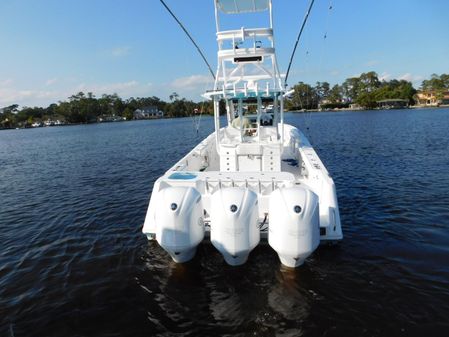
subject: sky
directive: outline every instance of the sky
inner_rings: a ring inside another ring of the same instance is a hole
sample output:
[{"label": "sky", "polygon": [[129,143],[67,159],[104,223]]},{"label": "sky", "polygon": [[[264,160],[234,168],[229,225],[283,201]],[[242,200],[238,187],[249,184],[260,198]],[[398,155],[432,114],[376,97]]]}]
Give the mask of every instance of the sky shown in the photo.
[{"label": "sky", "polygon": [[[65,100],[79,91],[92,92],[97,95],[117,93],[123,98],[156,96],[168,101],[170,93],[176,92],[182,97],[196,101],[202,100],[201,93],[212,87],[212,78],[195,48],[158,0],[0,0],[0,108],[15,103],[21,106],[47,106],[52,103]],[[449,0],[316,0],[295,57],[288,83],[293,85],[300,81],[312,84],[318,81],[326,81],[332,84],[341,83],[346,79],[371,70],[376,71],[381,79],[407,79],[417,87],[433,73],[449,73],[449,18]],[[185,25],[201,48],[214,69],[216,65],[216,44],[213,0],[164,0]],[[275,41],[279,66],[285,73],[292,49],[310,0],[273,0],[274,14]]]}]

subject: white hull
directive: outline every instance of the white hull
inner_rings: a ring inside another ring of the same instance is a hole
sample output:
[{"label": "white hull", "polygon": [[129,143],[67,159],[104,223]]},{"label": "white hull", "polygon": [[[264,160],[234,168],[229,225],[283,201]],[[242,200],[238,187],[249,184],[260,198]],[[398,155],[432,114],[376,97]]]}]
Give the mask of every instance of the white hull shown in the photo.
[{"label": "white hull", "polygon": [[[278,253],[281,263],[289,267],[300,266],[322,241],[342,240],[341,224],[334,182],[305,136],[295,127],[284,124],[284,99],[287,94],[283,79],[278,67],[275,50],[271,0],[214,0],[217,32],[218,54],[217,71],[213,90],[207,91],[203,97],[213,100],[215,131],[178,162],[155,182],[143,229],[148,238],[157,240],[176,262],[184,262],[192,258],[199,243],[208,236],[229,265],[240,265],[246,261],[251,251],[263,240],[268,239],[268,244]],[[265,13],[266,26],[250,28],[241,26],[224,29],[220,23],[220,15],[231,15],[238,16],[249,12]],[[221,106],[220,102],[225,103],[227,126],[222,128],[220,124]]]},{"label": "white hull", "polygon": [[[284,140],[281,160],[280,171],[220,171],[220,162],[215,143],[215,133],[211,134],[155,182],[143,228],[143,232],[150,240],[159,239],[156,233],[162,233],[156,220],[158,211],[165,207],[168,212],[171,202],[167,201],[165,206],[160,204],[160,193],[170,187],[192,187],[200,194],[203,209],[201,220],[194,220],[204,224],[205,237],[209,236],[210,229],[214,227],[214,219],[212,200],[217,191],[232,188],[238,188],[251,191],[257,196],[257,225],[259,229],[261,239],[267,239],[270,231],[270,225],[276,221],[270,218],[270,197],[275,190],[298,187],[312,192],[318,197],[319,211],[319,241],[337,241],[343,238],[335,186],[332,179],[316,153],[304,135],[296,127],[284,124]],[[286,261],[286,257],[280,256],[283,264],[293,267],[303,262],[305,258],[300,258],[296,264]],[[295,238],[303,233],[289,233]],[[173,259],[177,262],[177,257],[172,255]],[[188,229],[180,228],[180,232]],[[226,132],[224,127],[220,132]]]}]

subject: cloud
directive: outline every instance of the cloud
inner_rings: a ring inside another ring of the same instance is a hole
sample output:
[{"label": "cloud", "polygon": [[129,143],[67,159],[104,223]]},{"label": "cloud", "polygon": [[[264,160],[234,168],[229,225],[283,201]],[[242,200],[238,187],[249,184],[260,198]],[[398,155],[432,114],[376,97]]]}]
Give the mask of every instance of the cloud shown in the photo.
[{"label": "cloud", "polygon": [[120,92],[134,88],[138,86],[139,82],[132,80],[132,81],[101,84],[88,84],[82,83],[77,86],[75,90],[81,91],[97,93],[101,94],[106,93]]},{"label": "cloud", "polygon": [[181,89],[190,91],[195,90],[199,89],[197,88],[206,89],[207,85],[211,85],[213,83],[213,79],[209,76],[203,75],[194,75],[186,77],[178,78],[171,82],[169,85],[175,89]]},{"label": "cloud", "polygon": [[82,91],[86,93],[91,92],[98,97],[104,94],[111,94],[116,93],[122,98],[142,96],[151,96],[152,83],[141,83],[135,80],[129,80],[131,81],[106,83],[83,83],[76,85],[66,85],[63,89],[58,86],[58,90],[43,90],[39,88],[34,89],[0,86],[0,107],[12,104],[18,104],[24,106],[47,106],[52,103],[67,100],[68,97],[78,92]]},{"label": "cloud", "polygon": [[102,83],[103,84],[94,83],[88,84],[82,83],[75,87],[71,92],[71,94],[81,91],[86,92],[91,92],[98,97],[104,94],[110,94],[117,93],[120,97],[125,98],[132,97],[152,96],[151,90],[154,86],[150,83],[141,83],[135,80],[131,80],[124,82]]},{"label": "cloud", "polygon": [[54,95],[55,91],[35,90],[18,90],[11,88],[0,88],[0,106],[11,104],[32,105],[31,102],[34,102],[42,100],[46,100],[51,99]]},{"label": "cloud", "polygon": [[378,60],[371,60],[367,61],[364,65],[364,66],[371,67],[376,65],[380,63],[380,61]]},{"label": "cloud", "polygon": [[379,80],[382,81],[386,81],[390,79],[391,78],[391,74],[387,72],[383,72],[379,77]]},{"label": "cloud", "polygon": [[424,79],[424,77],[420,75],[414,75],[410,73],[406,73],[398,77],[399,80],[405,80],[411,82],[415,82],[420,81]]},{"label": "cloud", "polygon": [[121,57],[125,56],[129,54],[131,48],[127,46],[124,46],[120,47],[113,48],[111,52],[112,56],[117,57]]},{"label": "cloud", "polygon": [[4,87],[8,86],[13,83],[13,80],[11,79],[7,79],[3,80],[0,80],[0,87]]},{"label": "cloud", "polygon": [[51,78],[53,79],[48,79],[45,83],[46,86],[49,86],[54,84],[59,80],[56,78]]}]

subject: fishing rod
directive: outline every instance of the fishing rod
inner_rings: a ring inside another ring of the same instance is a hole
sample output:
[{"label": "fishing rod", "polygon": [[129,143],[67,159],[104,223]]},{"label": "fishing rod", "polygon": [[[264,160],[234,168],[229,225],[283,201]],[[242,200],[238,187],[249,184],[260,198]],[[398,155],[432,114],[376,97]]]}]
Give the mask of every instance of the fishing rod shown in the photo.
[{"label": "fishing rod", "polygon": [[165,0],[159,0],[162,4],[174,19],[179,25],[185,33],[196,48],[203,60],[206,64],[211,74],[215,81],[215,75],[211,67],[203,53],[200,48],[197,44],[184,26],[180,21],[170,9],[164,1]]},{"label": "fishing rod", "polygon": [[287,81],[290,70],[293,60],[298,44],[302,34],[304,28],[307,21],[315,0],[311,0],[307,11],[302,24],[297,38],[294,47],[293,51],[291,55],[290,59],[285,78],[285,86],[287,86]]}]

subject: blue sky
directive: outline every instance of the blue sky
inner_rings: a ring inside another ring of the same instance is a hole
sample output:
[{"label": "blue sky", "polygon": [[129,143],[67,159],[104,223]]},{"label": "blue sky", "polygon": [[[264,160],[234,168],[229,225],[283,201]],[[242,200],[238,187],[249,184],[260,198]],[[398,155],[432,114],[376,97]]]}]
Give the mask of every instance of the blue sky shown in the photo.
[{"label": "blue sky", "polygon": [[[15,103],[25,106],[43,106],[62,100],[79,91],[92,91],[95,95],[118,93],[121,97],[156,96],[166,100],[171,92],[176,91],[180,96],[199,101],[201,92],[210,87],[212,78],[191,43],[157,0],[0,0],[0,107]],[[449,73],[449,0],[317,0],[298,50],[288,83],[326,81],[334,84],[366,71],[375,70],[383,79],[404,78],[418,85],[433,73]],[[209,61],[215,69],[216,55],[214,13],[212,0],[166,0],[203,49]],[[293,45],[309,0],[273,0],[276,43],[281,71],[285,72]],[[322,38],[327,30],[327,39]],[[331,2],[332,10],[327,10]]]}]

